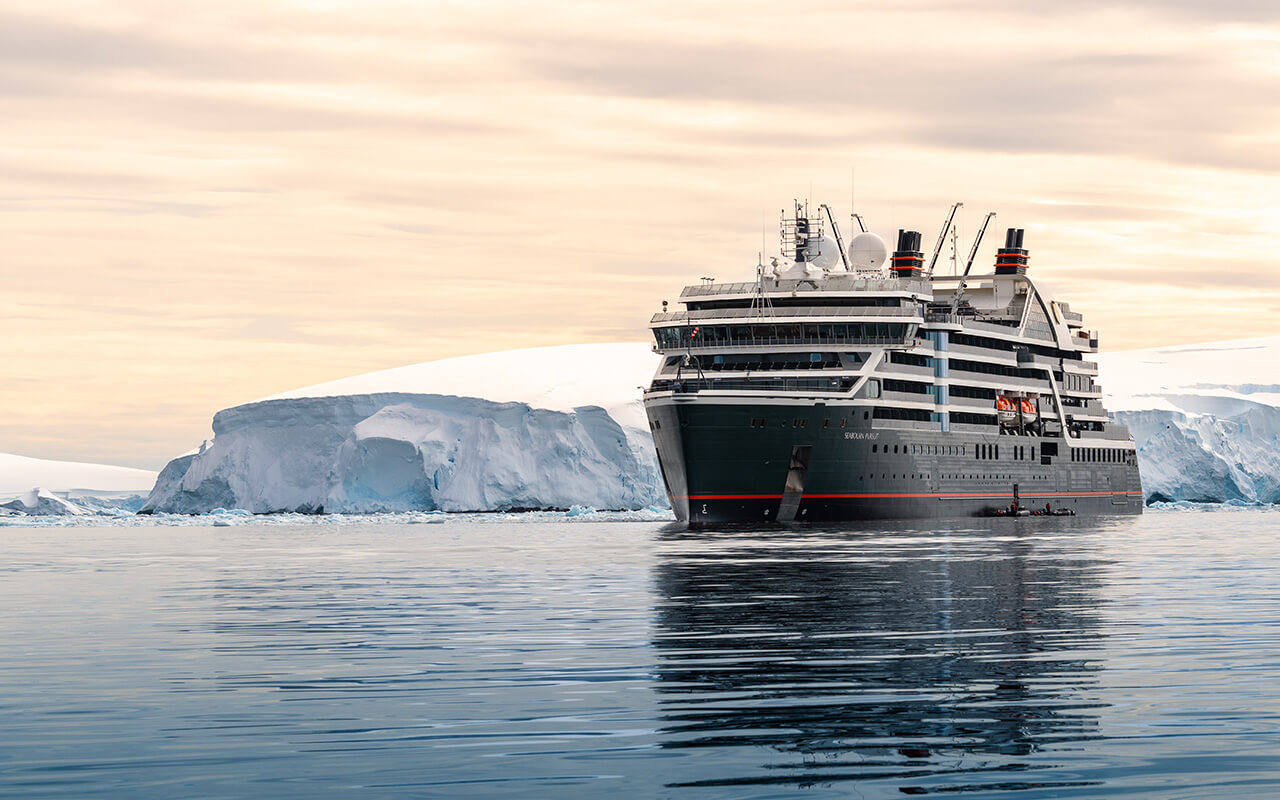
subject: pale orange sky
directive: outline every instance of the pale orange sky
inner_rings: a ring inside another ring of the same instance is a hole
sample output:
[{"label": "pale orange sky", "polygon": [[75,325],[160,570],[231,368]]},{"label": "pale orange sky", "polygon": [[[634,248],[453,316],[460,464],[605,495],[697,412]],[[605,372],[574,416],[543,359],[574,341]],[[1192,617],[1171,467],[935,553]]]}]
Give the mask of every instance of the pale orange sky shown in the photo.
[{"label": "pale orange sky", "polygon": [[645,339],[648,315],[702,274],[729,280],[750,277],[764,216],[774,248],[778,209],[810,193],[848,219],[850,169],[856,169],[858,208],[887,239],[898,226],[922,230],[930,247],[951,201],[964,200],[964,246],[987,210],[1000,212],[980,265],[1008,225],[1026,228],[1033,269],[1101,331],[1105,350],[1280,333],[1280,6],[1251,2],[986,2],[773,3],[253,2],[0,2],[0,452],[156,467],[202,439],[215,410],[310,383],[436,358],[532,345]]}]

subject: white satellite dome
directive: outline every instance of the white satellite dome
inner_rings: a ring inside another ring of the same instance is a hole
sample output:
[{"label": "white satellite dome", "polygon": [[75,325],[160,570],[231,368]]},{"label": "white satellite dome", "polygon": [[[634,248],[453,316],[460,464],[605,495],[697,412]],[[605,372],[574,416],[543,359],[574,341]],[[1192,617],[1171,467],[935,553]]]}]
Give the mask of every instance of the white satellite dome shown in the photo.
[{"label": "white satellite dome", "polygon": [[855,236],[850,242],[848,250],[850,266],[853,270],[864,271],[880,270],[888,258],[888,249],[884,240],[875,233],[863,232]]},{"label": "white satellite dome", "polygon": [[805,248],[806,260],[825,272],[843,268],[839,244],[834,238],[823,235],[809,239]]}]

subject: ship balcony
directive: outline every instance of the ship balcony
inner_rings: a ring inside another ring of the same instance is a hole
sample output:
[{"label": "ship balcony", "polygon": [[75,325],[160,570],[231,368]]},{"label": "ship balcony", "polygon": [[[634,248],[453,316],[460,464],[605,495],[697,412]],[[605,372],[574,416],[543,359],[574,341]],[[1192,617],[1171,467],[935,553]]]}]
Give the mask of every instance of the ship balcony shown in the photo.
[{"label": "ship balcony", "polygon": [[1017,366],[1016,352],[1011,350],[1007,351],[969,345],[957,344],[953,342],[948,344],[948,350],[939,354],[949,357],[960,357],[972,360],[985,360],[1012,366]]},{"label": "ship balcony", "polygon": [[875,398],[878,402],[899,406],[920,408],[924,410],[934,410],[935,403],[932,395],[928,393],[923,393],[892,391],[882,391],[879,398]]},{"label": "ship balcony", "polygon": [[890,363],[886,360],[881,365],[874,375],[879,378],[894,378],[917,377],[932,381],[935,376],[934,368],[929,366],[919,366],[904,364]]},{"label": "ship balcony", "polygon": [[966,397],[953,395],[949,395],[948,401],[948,405],[955,410],[966,411],[978,411],[991,412],[995,410],[995,405],[996,401],[993,399]]},{"label": "ship balcony", "polygon": [[963,331],[963,318],[958,314],[933,312],[925,314],[924,318],[925,328],[932,330]]},{"label": "ship balcony", "polygon": [[910,430],[932,432],[941,432],[941,423],[934,421],[887,419],[872,419],[870,427],[874,430]]},{"label": "ship balcony", "polygon": [[908,337],[864,337],[859,339],[811,338],[786,338],[760,339],[747,341],[731,340],[674,344],[670,346],[655,346],[655,352],[664,353],[682,353],[687,352],[695,354],[725,352],[787,350],[814,350],[826,348],[839,348],[844,349],[874,347],[907,348],[915,347],[916,341]]},{"label": "ship balcony", "polygon": [[1096,333],[1081,329],[1074,332],[1071,338],[1076,350],[1083,352],[1096,353],[1098,350],[1098,338]]},{"label": "ship balcony", "polygon": [[[1085,390],[1065,389],[1059,386],[1059,392],[1063,397],[1082,398],[1088,401],[1084,407],[1088,407],[1089,402],[1097,401],[1100,402],[1104,396],[1100,386],[1096,386],[1090,390]],[[1072,406],[1065,406],[1069,408]]]},{"label": "ship balcony", "polygon": [[1048,377],[1041,379],[1026,378],[971,372],[966,372],[951,370],[948,380],[950,384],[964,384],[983,388],[992,389],[998,392],[1032,392],[1046,395],[1051,394]]},{"label": "ship balcony", "polygon": [[726,298],[737,296],[749,297],[763,291],[763,295],[769,297],[790,297],[805,294],[824,294],[828,296],[839,294],[860,295],[879,294],[932,297],[932,285],[929,281],[891,278],[864,278],[853,276],[837,276],[817,279],[793,279],[777,280],[767,278],[761,282],[714,283],[687,286],[681,291],[680,302],[687,299]]},{"label": "ship balcony", "polygon": [[770,321],[800,319],[811,321],[845,322],[864,317],[873,322],[898,322],[918,325],[924,320],[913,308],[866,306],[850,306],[852,307],[749,308],[717,309],[677,312],[660,312],[653,315],[649,325],[656,325],[674,322],[700,323],[705,324],[718,321],[735,322],[746,320]]},{"label": "ship balcony", "polygon": [[796,378],[771,377],[765,378],[696,378],[662,379],[653,381],[645,393],[665,392],[669,391],[679,395],[691,395],[706,391],[792,393],[805,394],[847,394],[853,389],[854,377],[840,377],[820,378],[816,377]]},{"label": "ship balcony", "polygon": [[1092,414],[1082,414],[1077,413],[1073,414],[1067,414],[1071,422],[1092,423],[1097,422],[1106,423],[1110,422],[1110,418],[1104,414],[1100,415]]},{"label": "ship balcony", "polygon": [[1063,366],[1066,372],[1094,377],[1099,375],[1098,365],[1094,362],[1086,361],[1079,361],[1063,360]]}]

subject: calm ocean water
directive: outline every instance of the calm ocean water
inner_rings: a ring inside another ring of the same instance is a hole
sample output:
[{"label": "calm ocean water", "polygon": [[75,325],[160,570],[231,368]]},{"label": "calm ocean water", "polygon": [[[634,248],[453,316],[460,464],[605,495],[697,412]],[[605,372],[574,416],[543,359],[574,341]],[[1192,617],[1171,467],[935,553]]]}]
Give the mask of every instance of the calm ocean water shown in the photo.
[{"label": "calm ocean water", "polygon": [[687,534],[663,523],[461,520],[435,525],[244,525],[228,528],[0,528],[5,557],[0,570],[0,796],[65,798],[598,797],[740,798],[945,796],[1151,798],[1280,797],[1280,512],[1152,513],[1137,519],[972,520],[920,529],[885,525]]}]

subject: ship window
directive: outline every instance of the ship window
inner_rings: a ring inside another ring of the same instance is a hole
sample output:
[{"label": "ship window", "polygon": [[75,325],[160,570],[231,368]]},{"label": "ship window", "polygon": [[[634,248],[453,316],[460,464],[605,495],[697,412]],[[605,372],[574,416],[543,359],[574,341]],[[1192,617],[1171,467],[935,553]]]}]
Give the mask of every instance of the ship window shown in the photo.
[{"label": "ship window", "polygon": [[830,425],[830,420],[831,419],[827,418],[823,420],[823,427],[824,429],[828,429]]},{"label": "ship window", "polygon": [[895,444],[893,448],[893,454],[897,454],[899,450],[899,446]]},{"label": "ship window", "polygon": [[878,445],[874,444],[871,447],[871,452],[875,454],[878,450]]},{"label": "ship window", "polygon": [[847,425],[847,418],[842,417],[840,421],[840,427],[844,429]]}]

